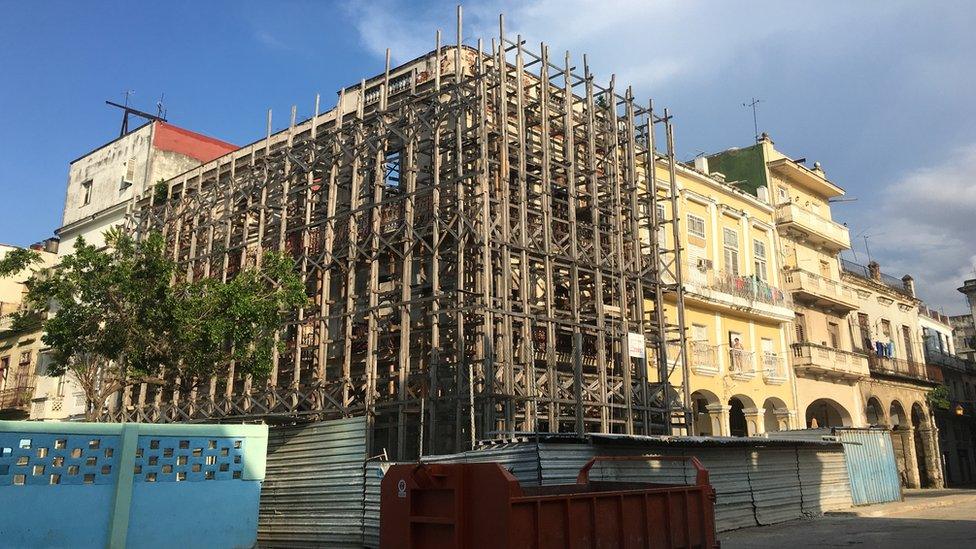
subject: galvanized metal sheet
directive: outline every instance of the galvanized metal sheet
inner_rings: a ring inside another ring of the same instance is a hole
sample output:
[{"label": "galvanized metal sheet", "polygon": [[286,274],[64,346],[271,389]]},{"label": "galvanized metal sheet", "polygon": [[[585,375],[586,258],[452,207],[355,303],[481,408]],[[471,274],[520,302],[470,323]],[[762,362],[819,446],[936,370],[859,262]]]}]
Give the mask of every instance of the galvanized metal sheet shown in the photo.
[{"label": "galvanized metal sheet", "polygon": [[901,484],[890,435],[886,429],[837,429],[836,433],[844,444],[846,463],[850,479],[853,502],[856,505],[897,501],[901,500]]},{"label": "galvanized metal sheet", "polygon": [[839,446],[836,450],[821,450],[802,448],[797,450],[802,501],[803,514],[815,516],[828,511],[849,508],[852,504],[850,483],[843,451]]},{"label": "galvanized metal sheet", "polygon": [[267,472],[261,495],[258,535],[260,547],[363,547],[364,502],[369,500],[364,483],[364,460],[366,456],[366,422],[364,417],[294,426],[272,428],[269,432]]}]

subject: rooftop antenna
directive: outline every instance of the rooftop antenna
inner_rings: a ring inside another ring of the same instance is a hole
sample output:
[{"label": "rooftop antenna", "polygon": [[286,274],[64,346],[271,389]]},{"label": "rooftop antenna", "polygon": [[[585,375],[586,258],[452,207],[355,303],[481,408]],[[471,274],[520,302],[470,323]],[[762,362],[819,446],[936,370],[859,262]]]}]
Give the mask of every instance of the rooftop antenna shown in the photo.
[{"label": "rooftop antenna", "polygon": [[867,234],[863,234],[863,238],[865,245],[865,247],[869,262],[873,261],[869,247],[868,242],[868,240],[871,235]]},{"label": "rooftop antenna", "polygon": [[164,119],[166,115],[166,110],[163,102],[165,94],[162,92],[159,99],[156,103],[157,111],[156,117],[160,119]]},{"label": "rooftop antenna", "polygon": [[760,134],[758,128],[758,106],[763,100],[756,98],[752,98],[751,102],[747,103],[742,103],[742,107],[751,107],[753,115],[754,123],[754,139],[758,142],[760,138]]},{"label": "rooftop antenna", "polygon": [[162,96],[157,104],[158,114],[154,115],[128,106],[128,102],[130,95],[136,93],[131,90],[127,90],[123,92],[124,100],[123,105],[110,101],[105,101],[105,104],[122,109],[124,112],[119,137],[122,137],[129,133],[129,116],[134,115],[145,119],[149,121],[160,121],[165,122],[165,111],[159,111],[162,107]]}]

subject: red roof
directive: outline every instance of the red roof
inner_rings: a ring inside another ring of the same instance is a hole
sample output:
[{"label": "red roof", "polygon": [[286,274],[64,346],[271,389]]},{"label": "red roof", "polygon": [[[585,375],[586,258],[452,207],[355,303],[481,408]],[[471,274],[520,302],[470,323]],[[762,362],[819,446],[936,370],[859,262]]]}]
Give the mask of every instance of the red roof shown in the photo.
[{"label": "red roof", "polygon": [[154,135],[153,146],[157,149],[179,153],[196,159],[205,163],[238,149],[238,146],[164,122],[157,121]]}]

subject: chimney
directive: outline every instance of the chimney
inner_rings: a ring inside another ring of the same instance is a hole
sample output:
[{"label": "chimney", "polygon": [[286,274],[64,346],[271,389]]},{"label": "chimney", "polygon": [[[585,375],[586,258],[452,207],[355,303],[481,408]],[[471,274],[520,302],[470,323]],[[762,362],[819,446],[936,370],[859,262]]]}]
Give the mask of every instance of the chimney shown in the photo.
[{"label": "chimney", "polygon": [[871,279],[880,282],[881,276],[880,266],[876,261],[871,261],[868,265],[868,272]]},{"label": "chimney", "polygon": [[916,297],[916,294],[914,280],[911,276],[906,274],[906,275],[902,277],[903,285],[904,283],[904,288],[912,297]]},{"label": "chimney", "polygon": [[704,156],[699,156],[694,159],[694,168],[704,174],[708,175],[709,173],[708,159]]}]

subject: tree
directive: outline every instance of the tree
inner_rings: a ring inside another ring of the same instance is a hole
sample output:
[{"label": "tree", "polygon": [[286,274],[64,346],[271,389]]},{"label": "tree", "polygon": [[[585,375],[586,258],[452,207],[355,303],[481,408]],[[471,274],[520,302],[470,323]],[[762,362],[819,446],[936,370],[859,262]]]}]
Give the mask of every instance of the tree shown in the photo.
[{"label": "tree", "polygon": [[48,370],[51,375],[73,374],[86,395],[86,420],[98,420],[107,399],[113,394],[144,382],[189,391],[224,371],[233,360],[235,372],[261,379],[270,371],[278,331],[286,313],[307,299],[290,257],[272,253],[265,254],[259,267],[246,269],[227,282],[211,279],[186,282],[177,276],[176,266],[166,253],[164,238],[155,232],[139,242],[119,229],[106,232],[106,249],[99,249],[78,238],[72,254],[63,257],[59,265],[28,280],[27,307],[17,315],[24,316],[51,308],[51,313],[44,322],[44,343],[50,347],[54,361]]}]

